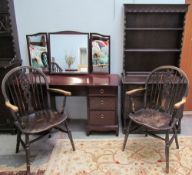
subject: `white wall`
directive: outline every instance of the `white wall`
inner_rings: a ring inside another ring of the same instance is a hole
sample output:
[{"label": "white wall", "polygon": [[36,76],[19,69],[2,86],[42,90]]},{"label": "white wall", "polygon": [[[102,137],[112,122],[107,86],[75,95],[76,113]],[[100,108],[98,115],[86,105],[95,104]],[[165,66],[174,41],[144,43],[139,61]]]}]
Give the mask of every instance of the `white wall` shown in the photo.
[{"label": "white wall", "polygon": [[[162,4],[160,3],[173,4],[171,3],[177,4],[184,3],[184,0],[14,0],[15,9],[17,25],[18,29],[18,34],[20,46],[21,57],[24,65],[28,65],[28,57],[27,50],[26,35],[41,32],[53,32],[67,30],[71,30],[83,32],[93,32],[110,35],[111,37],[111,73],[115,73],[120,74],[122,71],[123,45],[123,3],[147,3]],[[86,100],[82,97],[76,97],[70,99],[68,105],[72,103],[73,107],[70,111],[72,118],[86,117]],[[74,111],[74,109],[81,109],[81,113],[78,110]]]}]

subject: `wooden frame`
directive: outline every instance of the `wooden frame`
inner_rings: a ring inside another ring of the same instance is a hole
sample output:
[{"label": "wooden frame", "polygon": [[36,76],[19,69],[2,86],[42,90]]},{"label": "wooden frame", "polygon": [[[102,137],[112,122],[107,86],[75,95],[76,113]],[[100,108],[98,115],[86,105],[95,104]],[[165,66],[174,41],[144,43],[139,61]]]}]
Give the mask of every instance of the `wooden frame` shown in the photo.
[{"label": "wooden frame", "polygon": [[43,70],[41,71],[47,72],[49,71],[49,67],[48,50],[48,42],[47,33],[35,33],[37,34],[26,35],[27,43],[28,54],[29,60],[29,65],[35,68],[38,68]]},{"label": "wooden frame", "polygon": [[[105,35],[97,33],[89,33],[74,31],[58,31],[60,32],[40,33],[26,35],[29,60],[29,65],[33,67],[41,69],[44,73],[57,74],[84,74],[93,73],[106,74],[110,74],[110,35]],[[78,45],[75,43],[79,43]]]},{"label": "wooden frame", "polygon": [[[49,68],[51,74],[87,74],[90,72],[89,67],[90,67],[89,58],[89,33],[86,33],[74,31],[62,31],[58,32],[48,33],[49,43],[49,61],[51,65],[53,64],[57,63],[58,69],[54,69],[55,67],[50,66],[50,70]],[[60,71],[55,71],[55,70],[59,70]]]},{"label": "wooden frame", "polygon": [[90,54],[91,68],[91,72],[94,73],[110,73],[110,36],[108,35],[104,35],[97,33],[90,33]]}]

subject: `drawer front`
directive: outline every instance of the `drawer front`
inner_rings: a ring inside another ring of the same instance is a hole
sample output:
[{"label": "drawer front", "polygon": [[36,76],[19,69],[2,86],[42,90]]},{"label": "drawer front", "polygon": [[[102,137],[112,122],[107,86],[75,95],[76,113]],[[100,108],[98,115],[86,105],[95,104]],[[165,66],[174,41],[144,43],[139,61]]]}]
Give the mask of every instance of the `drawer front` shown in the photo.
[{"label": "drawer front", "polygon": [[115,119],[115,111],[90,111],[90,113],[89,124],[98,125],[112,125],[116,124]]},{"label": "drawer front", "polygon": [[89,108],[92,110],[96,109],[97,111],[97,109],[100,110],[116,110],[116,98],[114,97],[90,97],[89,100]]},{"label": "drawer front", "polygon": [[89,96],[116,96],[116,88],[114,87],[93,87],[89,88]]}]

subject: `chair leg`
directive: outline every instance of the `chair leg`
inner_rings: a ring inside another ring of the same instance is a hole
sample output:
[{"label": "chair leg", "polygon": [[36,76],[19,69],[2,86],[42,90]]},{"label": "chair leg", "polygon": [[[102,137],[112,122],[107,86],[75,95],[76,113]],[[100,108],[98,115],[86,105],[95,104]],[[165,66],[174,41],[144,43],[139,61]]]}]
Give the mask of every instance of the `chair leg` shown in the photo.
[{"label": "chair leg", "polygon": [[145,131],[145,135],[147,138],[148,134],[148,129],[146,127]]},{"label": "chair leg", "polygon": [[17,130],[17,138],[16,149],[16,153],[20,152],[19,151],[20,144],[21,140],[21,132]]},{"label": "chair leg", "polygon": [[169,173],[169,145],[170,147],[169,142],[169,133],[167,130],[165,140],[165,151],[166,165],[166,173]]},{"label": "chair leg", "polygon": [[29,136],[27,133],[25,136],[25,145],[26,157],[27,171],[27,175],[30,175],[30,149]]},{"label": "chair leg", "polygon": [[132,120],[130,120],[128,124],[128,126],[125,132],[125,135],[123,145],[122,151],[124,151],[128,138],[129,134],[130,127],[132,122]]},{"label": "chair leg", "polygon": [[65,121],[65,125],[68,135],[69,138],[72,146],[73,151],[75,151],[75,147],[72,136],[71,131],[70,131],[68,126],[67,121]]},{"label": "chair leg", "polygon": [[177,134],[177,129],[175,128],[173,128],[173,131],[175,135],[175,138],[176,148],[179,149],[179,146]]}]

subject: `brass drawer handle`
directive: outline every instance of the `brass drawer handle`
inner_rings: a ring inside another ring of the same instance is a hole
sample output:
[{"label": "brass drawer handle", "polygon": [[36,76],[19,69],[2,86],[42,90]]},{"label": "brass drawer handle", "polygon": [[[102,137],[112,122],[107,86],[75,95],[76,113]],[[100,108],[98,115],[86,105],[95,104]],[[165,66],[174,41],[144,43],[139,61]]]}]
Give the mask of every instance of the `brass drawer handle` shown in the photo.
[{"label": "brass drawer handle", "polygon": [[101,114],[99,115],[102,120],[104,118],[104,114]]},{"label": "brass drawer handle", "polygon": [[99,91],[101,95],[102,94],[104,93],[104,89],[100,89]]},{"label": "brass drawer handle", "polygon": [[100,101],[101,106],[102,105],[104,104],[104,100],[102,98]]}]

